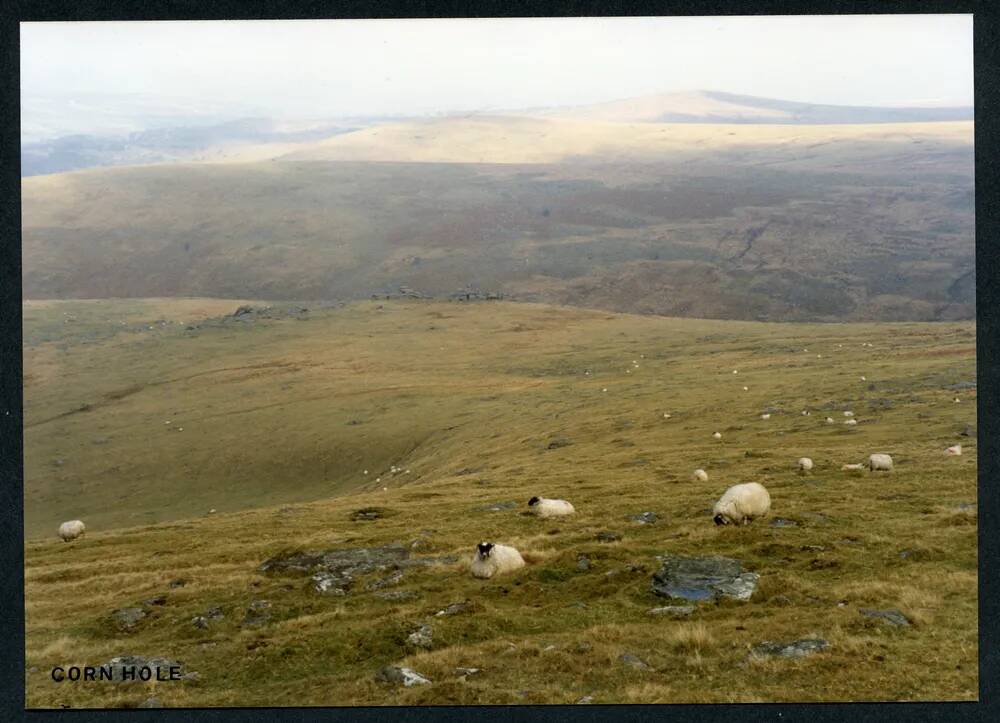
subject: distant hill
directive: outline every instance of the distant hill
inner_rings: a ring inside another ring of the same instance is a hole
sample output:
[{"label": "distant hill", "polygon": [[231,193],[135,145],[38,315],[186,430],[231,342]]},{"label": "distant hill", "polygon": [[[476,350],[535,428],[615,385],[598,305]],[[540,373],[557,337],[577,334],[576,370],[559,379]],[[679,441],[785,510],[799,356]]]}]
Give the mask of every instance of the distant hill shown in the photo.
[{"label": "distant hill", "polygon": [[515,113],[537,117],[624,122],[688,123],[824,124],[852,124],[963,121],[973,119],[973,107],[879,107],[814,104],[703,90],[688,92],[665,93],[585,105],[536,109]]},{"label": "distant hill", "polygon": [[100,169],[27,178],[23,182],[23,279],[26,298],[197,296],[270,299],[353,299],[398,292],[400,285],[426,296],[446,297],[468,287],[521,300],[678,316],[771,320],[937,320],[975,317],[972,123],[968,122],[813,126],[621,123],[475,117],[377,126],[304,145],[275,161],[221,164],[178,164]]}]

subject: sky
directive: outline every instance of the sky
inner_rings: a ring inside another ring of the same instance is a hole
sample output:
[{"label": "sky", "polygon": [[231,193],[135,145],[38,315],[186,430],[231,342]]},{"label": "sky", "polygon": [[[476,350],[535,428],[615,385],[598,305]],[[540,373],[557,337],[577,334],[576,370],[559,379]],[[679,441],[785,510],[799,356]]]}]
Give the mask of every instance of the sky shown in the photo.
[{"label": "sky", "polygon": [[290,119],[367,115],[405,115],[592,103],[654,93],[706,89],[808,102],[859,105],[971,105],[973,101],[972,15],[950,15],[467,19],[85,22],[21,23],[22,124],[27,132],[44,133],[72,127],[82,132],[167,123],[182,117],[220,118],[253,115]]}]

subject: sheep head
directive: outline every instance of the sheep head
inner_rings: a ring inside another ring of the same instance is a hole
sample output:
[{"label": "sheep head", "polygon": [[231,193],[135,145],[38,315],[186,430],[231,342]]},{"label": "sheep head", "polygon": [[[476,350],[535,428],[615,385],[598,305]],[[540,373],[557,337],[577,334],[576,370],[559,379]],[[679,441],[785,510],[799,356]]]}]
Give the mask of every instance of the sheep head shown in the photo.
[{"label": "sheep head", "polygon": [[480,542],[477,547],[479,556],[483,558],[489,557],[495,544],[488,542]]},{"label": "sheep head", "polygon": [[530,506],[534,506],[536,505],[541,501],[539,497],[535,496],[533,496],[528,502],[529,507]]}]

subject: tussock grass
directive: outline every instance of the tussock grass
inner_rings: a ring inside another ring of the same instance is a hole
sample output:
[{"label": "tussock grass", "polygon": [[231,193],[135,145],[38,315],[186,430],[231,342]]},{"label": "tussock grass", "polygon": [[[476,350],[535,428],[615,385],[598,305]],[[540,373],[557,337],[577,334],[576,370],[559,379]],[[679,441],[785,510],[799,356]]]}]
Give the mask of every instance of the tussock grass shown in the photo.
[{"label": "tussock grass", "polygon": [[[639,317],[533,305],[379,302],[317,312],[309,322],[279,321],[185,337],[180,329],[153,340],[121,336],[64,352],[28,345],[26,370],[39,358],[59,372],[25,389],[29,423],[135,382],[145,388],[114,403],[26,428],[26,670],[29,707],[128,707],[154,695],[169,706],[488,704],[572,703],[589,694],[595,703],[865,700],[971,700],[977,698],[977,616],[975,440],[963,437],[963,457],[946,459],[940,452],[976,414],[974,404],[954,404],[946,386],[975,375],[973,352],[943,353],[968,348],[973,325],[774,325]],[[415,544],[412,555],[458,555],[458,562],[408,569],[392,590],[413,591],[415,599],[383,601],[365,587],[386,572],[361,575],[344,598],[313,593],[307,576],[259,573],[259,563],[280,552],[396,543]],[[702,604],[686,619],[647,615],[650,608],[670,603],[650,591],[650,577],[662,553],[733,556],[762,577],[751,601]],[[47,675],[54,664],[99,664],[121,654],[163,655],[182,662],[199,680],[131,686],[54,684]],[[716,528],[710,506],[730,484],[753,480],[772,491],[773,513],[798,525]],[[466,573],[474,545],[484,538],[514,544],[529,564],[521,571],[483,581]],[[829,650],[801,659],[749,659],[749,649],[763,640],[790,641],[813,636],[829,640]],[[300,377],[230,376],[207,383],[202,371],[277,362],[295,360]],[[521,514],[534,493],[571,500],[579,512],[562,520],[541,520]],[[162,593],[167,599],[132,631],[118,631],[106,617]],[[889,475],[840,473],[839,466],[875,451],[892,453],[897,468]],[[407,664],[434,682],[401,689],[376,682],[379,667]],[[859,614],[864,608],[899,609],[914,625],[898,629]],[[271,621],[253,630],[240,624],[251,601],[270,600]],[[59,520],[84,518],[89,533],[71,544],[54,538]],[[851,431],[822,421],[847,407],[867,421]],[[430,650],[409,645],[406,636],[428,621],[434,630]],[[216,605],[226,614],[201,631],[190,620]],[[351,512],[374,506],[391,512],[375,521],[351,521]],[[431,311],[448,327],[430,335],[419,322]],[[438,618],[437,611],[466,599],[471,610]],[[805,455],[817,462],[812,474],[800,476],[794,462]],[[642,526],[626,518],[648,510],[658,522]],[[894,405],[861,415],[872,399],[891,399]],[[626,652],[646,662],[648,670],[621,663]],[[758,415],[768,405],[786,411],[765,422]],[[162,432],[166,418],[184,425],[185,433]],[[695,467],[705,467],[709,482],[689,481]],[[492,512],[487,505],[515,501],[515,508]],[[605,530],[622,536],[612,543],[596,539]],[[461,679],[457,667],[483,670]],[[732,426],[720,443],[709,435]],[[571,443],[548,450],[555,436]],[[622,373],[641,354],[639,370]],[[386,474],[393,464],[412,473]]]}]

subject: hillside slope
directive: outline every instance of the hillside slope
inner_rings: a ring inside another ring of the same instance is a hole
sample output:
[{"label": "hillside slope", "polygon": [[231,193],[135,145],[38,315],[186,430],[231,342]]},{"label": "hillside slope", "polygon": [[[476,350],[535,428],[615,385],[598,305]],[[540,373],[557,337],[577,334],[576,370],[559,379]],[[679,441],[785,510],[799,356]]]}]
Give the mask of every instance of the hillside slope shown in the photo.
[{"label": "hillside slope", "polygon": [[[570,703],[590,695],[595,703],[862,700],[973,700],[977,697],[976,438],[960,433],[975,424],[975,329],[972,324],[790,325],[658,318],[509,303],[368,302],[333,308],[279,307],[267,317],[215,322],[219,301],[118,301],[31,304],[25,311],[26,608],[28,706],[134,706],[153,695],[167,706]],[[686,619],[649,615],[652,607],[675,604],[650,592],[650,578],[661,554],[730,555],[761,576],[749,602],[699,603]],[[262,561],[297,550],[342,550],[398,543],[431,565],[361,573],[344,595],[320,595],[306,574],[260,572]],[[199,678],[149,685],[57,684],[47,674],[53,665],[98,664],[124,654],[169,657]],[[730,483],[762,481],[773,495],[772,518],[739,529],[713,526],[710,506]],[[526,570],[488,582],[469,578],[462,562],[482,538],[515,544],[529,558]],[[827,639],[829,649],[800,660],[748,658],[753,645],[808,637]],[[531,495],[570,499],[578,515],[554,523],[520,515]],[[410,689],[377,683],[375,671],[387,664],[407,664],[434,682]],[[891,453],[897,466],[891,474],[852,476],[839,468],[877,451]],[[69,516],[86,520],[89,534],[70,545],[55,539],[55,525]],[[910,623],[898,628],[863,615],[867,609],[898,609]],[[135,607],[145,614],[131,629],[117,628],[111,611]],[[432,629],[426,648],[406,641],[425,623]],[[810,475],[798,474],[794,461],[805,454],[817,462]],[[470,605],[453,616],[435,613],[467,599]],[[943,448],[961,441],[963,457],[945,457]],[[708,470],[709,482],[689,481],[696,466]],[[261,599],[270,605],[260,618],[248,606]],[[656,515],[651,525],[631,520],[644,511]],[[843,425],[844,410],[854,410],[857,427]],[[192,622],[218,606],[202,628]],[[482,670],[462,678],[458,666]]]},{"label": "hillside slope", "polygon": [[408,287],[441,298],[469,285],[522,300],[681,316],[773,320],[927,320],[973,318],[975,311],[972,124],[965,123],[853,126],[658,125],[475,118],[383,126],[342,135],[275,161],[241,164],[174,165],[92,170],[23,180],[23,279],[26,298],[189,296],[286,299],[357,299]]}]

